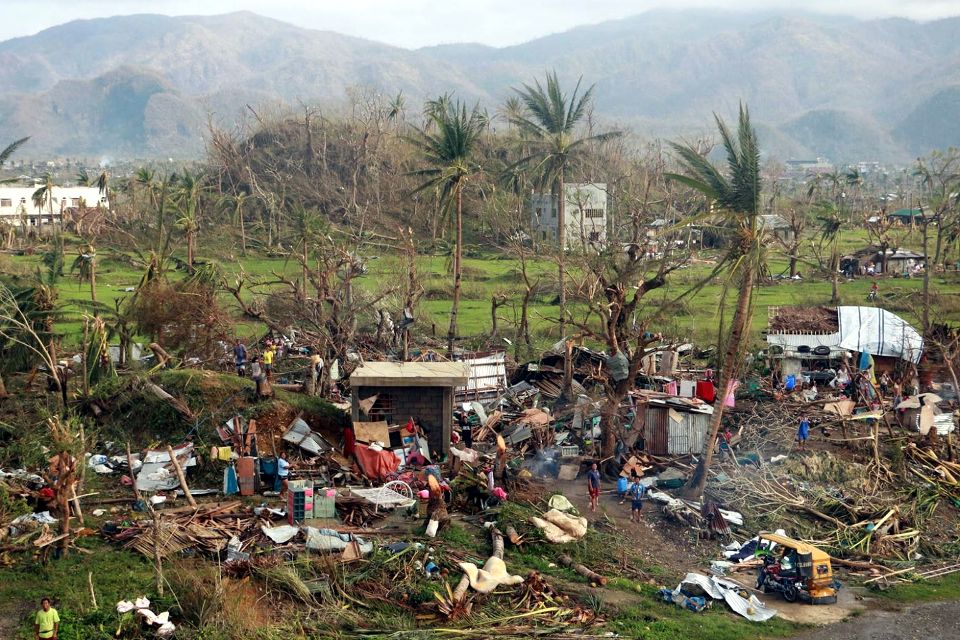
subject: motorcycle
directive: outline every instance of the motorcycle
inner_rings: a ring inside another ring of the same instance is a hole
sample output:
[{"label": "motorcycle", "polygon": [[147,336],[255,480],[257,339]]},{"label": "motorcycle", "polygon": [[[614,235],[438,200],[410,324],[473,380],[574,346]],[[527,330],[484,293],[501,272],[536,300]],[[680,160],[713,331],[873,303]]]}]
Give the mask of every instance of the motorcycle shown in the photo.
[{"label": "motorcycle", "polygon": [[763,563],[757,580],[756,589],[761,590],[765,593],[777,592],[781,593],[787,602],[794,602],[799,599],[804,585],[804,580],[799,575],[795,567],[791,566],[785,557],[779,559],[765,552],[762,556]]}]

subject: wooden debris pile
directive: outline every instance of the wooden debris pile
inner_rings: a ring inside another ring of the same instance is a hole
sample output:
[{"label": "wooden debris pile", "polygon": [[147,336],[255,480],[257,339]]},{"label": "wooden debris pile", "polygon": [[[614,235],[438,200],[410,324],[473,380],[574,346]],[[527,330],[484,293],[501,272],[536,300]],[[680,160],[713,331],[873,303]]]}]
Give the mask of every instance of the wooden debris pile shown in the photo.
[{"label": "wooden debris pile", "polygon": [[251,513],[242,509],[242,502],[231,502],[202,505],[196,510],[191,508],[159,512],[159,536],[154,532],[154,522],[148,518],[127,526],[111,537],[116,541],[125,543],[125,548],[133,549],[153,559],[155,546],[159,546],[161,558],[168,558],[189,548],[204,553],[213,554],[222,551],[230,538],[241,535],[257,526],[260,520]]}]

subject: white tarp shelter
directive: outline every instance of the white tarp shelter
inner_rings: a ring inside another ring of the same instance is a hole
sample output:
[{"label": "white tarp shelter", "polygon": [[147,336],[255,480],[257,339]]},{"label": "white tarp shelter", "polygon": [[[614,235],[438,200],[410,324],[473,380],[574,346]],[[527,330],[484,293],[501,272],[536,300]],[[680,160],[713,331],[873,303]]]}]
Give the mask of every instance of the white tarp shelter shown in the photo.
[{"label": "white tarp shelter", "polygon": [[923,338],[911,325],[894,313],[877,307],[849,306],[842,306],[837,308],[839,324],[839,347],[852,351],[859,352],[865,351],[874,356],[884,356],[895,357],[918,364],[923,351]]}]

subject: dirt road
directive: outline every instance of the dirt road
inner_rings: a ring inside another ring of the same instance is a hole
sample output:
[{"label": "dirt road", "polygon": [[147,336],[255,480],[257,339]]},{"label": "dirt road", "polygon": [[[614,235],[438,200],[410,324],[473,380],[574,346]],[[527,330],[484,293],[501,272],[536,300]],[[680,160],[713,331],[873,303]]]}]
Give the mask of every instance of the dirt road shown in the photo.
[{"label": "dirt road", "polygon": [[794,637],[794,640],[858,640],[923,640],[960,638],[960,601],[928,603],[907,607],[897,610],[870,610],[850,620],[818,629],[811,630]]}]

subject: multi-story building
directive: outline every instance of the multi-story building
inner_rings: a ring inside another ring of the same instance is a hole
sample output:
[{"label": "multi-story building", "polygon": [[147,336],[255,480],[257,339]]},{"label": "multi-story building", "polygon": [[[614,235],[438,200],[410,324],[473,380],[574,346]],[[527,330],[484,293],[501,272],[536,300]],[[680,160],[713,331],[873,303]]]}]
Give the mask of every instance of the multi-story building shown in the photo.
[{"label": "multi-story building", "polygon": [[33,196],[41,185],[32,186],[0,186],[0,221],[17,226],[24,224],[28,226],[40,226],[59,222],[64,214],[69,210],[84,207],[109,209],[108,199],[95,187],[66,187],[54,186],[51,191],[49,203],[45,200],[41,208],[34,203]]},{"label": "multi-story building", "polygon": [[[566,239],[567,248],[589,246],[604,247],[607,241],[607,185],[603,183],[563,183],[563,190],[565,205]],[[531,229],[533,238],[538,241],[556,242],[558,238],[559,224],[558,199],[551,194],[534,194],[531,199]]]}]

